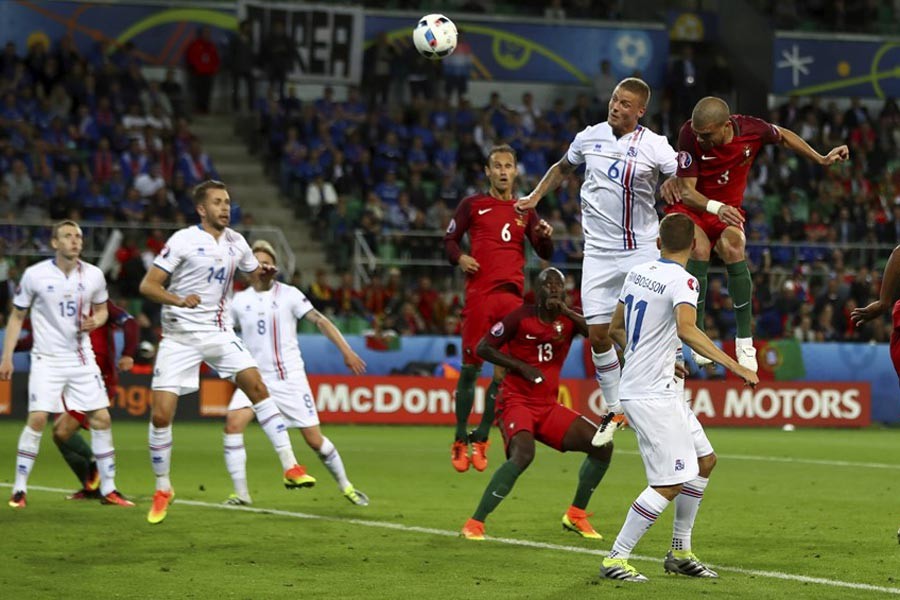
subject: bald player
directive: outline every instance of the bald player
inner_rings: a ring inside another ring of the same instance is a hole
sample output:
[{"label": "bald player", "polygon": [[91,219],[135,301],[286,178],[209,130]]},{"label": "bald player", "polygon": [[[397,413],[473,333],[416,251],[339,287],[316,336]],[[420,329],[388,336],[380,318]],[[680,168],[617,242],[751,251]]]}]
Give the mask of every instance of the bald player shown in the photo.
[{"label": "bald player", "polygon": [[[704,305],[710,256],[713,247],[726,265],[729,291],[733,301],[737,320],[736,352],[739,364],[751,370],[757,371],[756,353],[752,343],[752,280],[745,257],[744,211],[741,206],[749,172],[755,158],[766,144],[779,144],[822,166],[827,166],[850,158],[846,144],[832,149],[825,156],[819,153],[794,132],[754,117],[731,114],[727,103],[717,97],[705,97],[696,104],[691,117],[681,128],[678,143],[678,163],[677,178],[664,183],[661,190],[663,198],[671,205],[666,211],[687,214],[694,222],[697,242],[686,269],[699,280],[700,290],[697,312],[697,324],[702,330],[704,322]],[[697,356],[699,365],[710,364],[708,359]]]}]

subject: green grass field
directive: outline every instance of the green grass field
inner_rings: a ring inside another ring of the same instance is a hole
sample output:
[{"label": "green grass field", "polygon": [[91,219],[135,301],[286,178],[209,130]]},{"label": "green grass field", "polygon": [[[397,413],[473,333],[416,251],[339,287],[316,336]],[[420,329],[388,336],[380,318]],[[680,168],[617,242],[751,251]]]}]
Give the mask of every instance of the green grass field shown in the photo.
[{"label": "green grass field", "polygon": [[[571,499],[581,458],[542,449],[513,492],[486,523],[491,542],[475,543],[454,536],[473,510],[492,471],[502,462],[502,447],[495,443],[488,472],[457,474],[448,463],[451,428],[325,426],[325,430],[341,451],[352,481],[371,496],[372,506],[359,509],[342,498],[322,465],[305,446],[297,453],[320,483],[313,489],[288,491],[281,487],[279,465],[265,437],[255,424],[246,434],[253,510],[220,507],[231,487],[223,464],[220,423],[176,423],[173,482],[178,496],[165,522],[154,527],[144,521],[154,483],[146,449],[146,424],[120,422],[115,425],[119,489],[139,503],[136,509],[64,501],[62,491],[77,487],[47,434],[32,477],[27,509],[0,508],[0,594],[4,598],[288,598],[570,598],[586,594],[599,597],[848,598],[883,597],[900,594],[900,546],[895,535],[900,525],[898,431],[846,431],[712,430],[708,433],[720,457],[694,531],[694,551],[719,570],[721,578],[713,581],[664,576],[661,561],[670,541],[672,506],[642,540],[633,563],[652,580],[647,584],[624,584],[597,579],[599,561],[610,547],[632,500],[646,484],[632,431],[620,432],[613,466],[591,502],[592,522],[606,539],[593,543],[561,530],[560,519]],[[0,482],[11,482],[20,423],[0,423]]]}]

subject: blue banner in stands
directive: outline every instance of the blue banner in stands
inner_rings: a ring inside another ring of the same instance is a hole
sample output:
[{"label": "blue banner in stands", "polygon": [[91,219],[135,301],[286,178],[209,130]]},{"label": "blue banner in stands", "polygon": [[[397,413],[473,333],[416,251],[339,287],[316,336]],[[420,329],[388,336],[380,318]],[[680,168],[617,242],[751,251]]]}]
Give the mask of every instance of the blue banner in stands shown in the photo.
[{"label": "blue banner in stands", "polygon": [[[667,32],[661,27],[626,27],[544,22],[519,22],[507,19],[500,20],[486,17],[448,15],[460,30],[460,48],[467,43],[472,56],[471,75],[473,79],[503,81],[538,81],[546,83],[590,84],[592,78],[599,70],[599,63],[605,59],[610,61],[613,72],[617,77],[629,76],[637,72],[653,87],[662,85],[669,44]],[[411,37],[415,20],[408,17],[370,15],[366,17],[365,37],[368,46],[380,32],[386,32],[389,39],[402,48],[411,50]]]},{"label": "blue banner in stands", "polygon": [[811,95],[852,96],[885,98],[900,96],[900,41],[870,36],[823,36],[808,34],[778,33],[773,42],[773,93],[787,95]]}]

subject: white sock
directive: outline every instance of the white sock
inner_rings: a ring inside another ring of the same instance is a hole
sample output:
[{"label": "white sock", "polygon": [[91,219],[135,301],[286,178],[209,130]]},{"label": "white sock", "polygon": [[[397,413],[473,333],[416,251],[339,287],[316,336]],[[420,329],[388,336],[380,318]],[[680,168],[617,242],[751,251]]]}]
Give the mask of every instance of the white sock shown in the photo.
[{"label": "white sock", "polygon": [[269,438],[281,461],[283,470],[287,470],[298,463],[293,451],[285,422],[275,403],[270,397],[252,406],[260,425]]},{"label": "white sock", "polygon": [[115,479],[116,470],[114,449],[111,429],[107,429],[101,430],[91,429],[91,449],[96,459],[100,478],[100,491],[103,497],[116,490]]},{"label": "white sock", "polygon": [[691,538],[692,530],[704,492],[708,484],[709,480],[700,476],[684,484],[681,493],[675,498],[675,516],[673,524],[672,550],[691,550]]},{"label": "white sock", "polygon": [[323,436],[323,442],[318,452],[319,457],[323,463],[330,472],[338,484],[342,492],[352,485],[347,476],[340,454],[329,438]]},{"label": "white sock", "polygon": [[224,454],[227,470],[233,481],[235,492],[238,496],[244,499],[249,498],[249,493],[246,472],[247,453],[244,444],[243,433],[230,434],[226,433],[224,436]]},{"label": "white sock", "polygon": [[618,394],[621,370],[618,356],[614,347],[600,354],[595,353],[592,349],[592,358],[595,368],[595,376],[601,388],[604,400],[609,408],[617,407],[619,400]]},{"label": "white sock", "polygon": [[156,490],[161,491],[172,491],[172,486],[169,477],[171,462],[171,457],[173,441],[172,429],[171,425],[161,428],[154,427],[151,421],[149,428],[149,447],[152,466],[154,472],[156,476]]},{"label": "white sock", "polygon": [[659,515],[663,512],[670,502],[648,485],[630,507],[625,522],[616,539],[609,554],[609,558],[628,558],[643,535],[655,522]]},{"label": "white sock", "polygon": [[742,338],[736,337],[735,339],[736,347],[744,347],[748,346],[753,347],[753,337]]},{"label": "white sock", "polygon": [[26,425],[21,433],[18,444],[17,452],[15,477],[13,493],[20,491],[27,492],[27,481],[35,461],[38,454],[42,433],[34,430]]}]

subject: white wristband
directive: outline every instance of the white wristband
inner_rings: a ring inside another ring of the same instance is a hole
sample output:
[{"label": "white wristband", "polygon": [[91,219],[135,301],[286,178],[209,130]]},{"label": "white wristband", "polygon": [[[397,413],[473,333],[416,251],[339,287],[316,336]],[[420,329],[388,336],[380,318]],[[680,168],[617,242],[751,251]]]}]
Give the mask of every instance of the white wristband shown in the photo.
[{"label": "white wristband", "polygon": [[709,200],[705,208],[706,211],[712,214],[717,215],[721,209],[724,205],[722,202],[714,200]]}]

